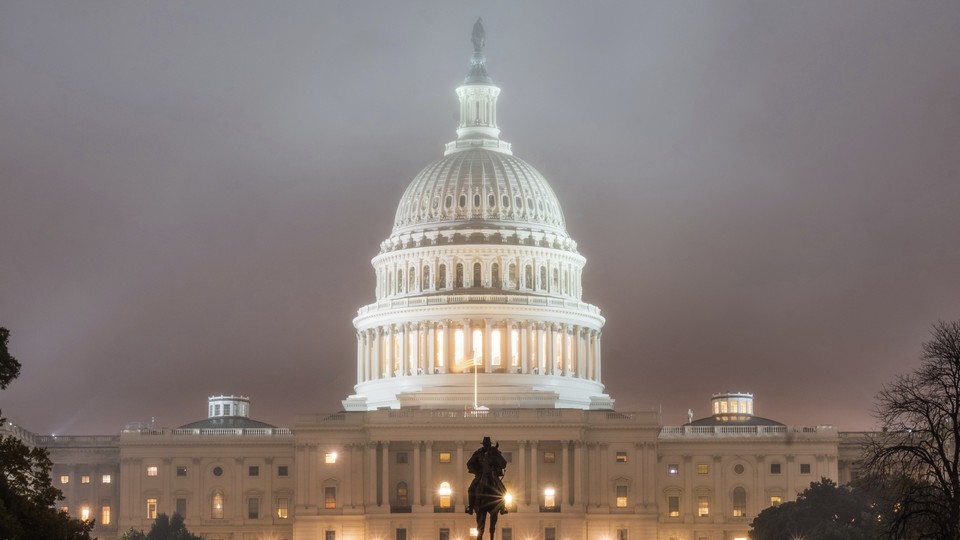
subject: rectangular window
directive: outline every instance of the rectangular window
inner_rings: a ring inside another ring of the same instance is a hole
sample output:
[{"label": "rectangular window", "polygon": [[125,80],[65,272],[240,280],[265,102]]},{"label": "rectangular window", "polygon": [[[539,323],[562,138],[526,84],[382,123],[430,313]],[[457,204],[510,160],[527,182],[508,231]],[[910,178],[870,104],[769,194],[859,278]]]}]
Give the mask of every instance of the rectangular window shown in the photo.
[{"label": "rectangular window", "polygon": [[337,453],[335,452],[326,452],[324,458],[324,462],[327,464],[335,464],[337,460]]},{"label": "rectangular window", "polygon": [[287,466],[278,466],[277,473],[277,475],[281,477],[285,477],[289,476],[289,467]]},{"label": "rectangular window", "polygon": [[698,517],[709,517],[709,497],[701,495],[702,496],[698,496]]},{"label": "rectangular window", "polygon": [[146,506],[146,519],[156,519],[157,513],[157,499],[153,498],[149,498],[151,499],[147,499]]},{"label": "rectangular window", "polygon": [[81,484],[89,484],[90,482],[90,475],[82,475],[81,478]]},{"label": "rectangular window", "polygon": [[395,540],[406,540],[407,538],[407,532],[406,528],[397,528],[395,531]]},{"label": "rectangular window", "polygon": [[277,498],[277,517],[280,519],[288,519],[289,503],[289,498],[283,497],[281,498]]},{"label": "rectangular window", "polygon": [[61,512],[65,513],[69,513],[69,507],[67,506],[61,506],[60,508]]},{"label": "rectangular window", "polygon": [[111,521],[110,505],[106,505],[101,507],[101,516],[100,525],[110,525]]},{"label": "rectangular window", "polygon": [[616,485],[616,507],[620,508],[624,508],[628,506],[627,495],[627,486],[623,485]]},{"label": "rectangular window", "polygon": [[624,451],[620,451],[616,452],[616,459],[615,457],[616,462],[621,463],[626,463],[628,460],[627,453]]},{"label": "rectangular window", "polygon": [[512,535],[512,528],[509,527],[501,529],[501,540],[513,540]]},{"label": "rectangular window", "polygon": [[668,513],[669,517],[680,517],[680,496],[668,496]]},{"label": "rectangular window", "polygon": [[439,452],[438,457],[439,463],[450,463],[451,461],[451,452]]},{"label": "rectangular window", "polygon": [[223,406],[224,416],[230,416],[231,414],[231,405],[229,404],[224,404]]},{"label": "rectangular window", "polygon": [[448,528],[440,528],[439,531],[438,540],[450,540],[450,529]]},{"label": "rectangular window", "polygon": [[399,464],[407,464],[408,462],[408,453],[406,452],[398,452],[396,455],[396,463]]},{"label": "rectangular window", "polygon": [[179,477],[186,477],[187,475],[187,467],[185,466],[177,466],[176,469],[176,476]]},{"label": "rectangular window", "polygon": [[709,465],[706,463],[698,463],[697,466],[697,474],[701,475],[705,475],[709,473]]},{"label": "rectangular window", "polygon": [[781,464],[779,463],[771,463],[770,466],[770,474],[781,474]]},{"label": "rectangular window", "polygon": [[177,498],[175,502],[176,513],[183,517],[187,515],[187,498]]},{"label": "rectangular window", "polygon": [[90,508],[86,506],[82,506],[84,507],[81,507],[80,518],[82,521],[86,521],[90,519]]},{"label": "rectangular window", "polygon": [[770,505],[773,506],[777,506],[782,503],[782,497],[780,496],[771,496],[770,499]]},{"label": "rectangular window", "polygon": [[60,483],[63,484],[68,484],[70,480],[70,479],[69,475],[61,475],[60,478]]},{"label": "rectangular window", "polygon": [[545,451],[544,453],[543,451],[543,463],[555,463],[556,459],[556,455],[555,452],[549,452]]},{"label": "rectangular window", "polygon": [[101,483],[108,484],[112,482],[112,478],[110,474],[103,474],[101,477]]},{"label": "rectangular window", "polygon": [[249,498],[248,501],[248,519],[259,519],[259,512],[260,500],[257,498]]},{"label": "rectangular window", "polygon": [[801,464],[800,465],[800,474],[810,474],[811,472],[811,464],[807,463],[803,463]]},{"label": "rectangular window", "polygon": [[668,464],[667,469],[667,471],[668,475],[673,476],[677,476],[679,473],[679,465],[677,464]]},{"label": "rectangular window", "polygon": [[158,476],[158,467],[156,466],[151,466],[147,467],[146,473],[148,477],[154,477]]},{"label": "rectangular window", "polygon": [[248,476],[253,477],[258,477],[259,475],[259,466],[249,466],[248,469]]},{"label": "rectangular window", "polygon": [[547,527],[549,528],[545,528],[544,535],[545,540],[556,540],[556,528],[552,527]]},{"label": "rectangular window", "polygon": [[324,535],[325,540],[336,540],[336,532],[333,530],[326,530],[325,533],[325,537]]},{"label": "rectangular window", "polygon": [[617,532],[617,540],[628,540],[628,529],[618,529]]},{"label": "rectangular window", "polygon": [[324,487],[324,509],[334,509],[337,507],[336,502],[336,487]]}]

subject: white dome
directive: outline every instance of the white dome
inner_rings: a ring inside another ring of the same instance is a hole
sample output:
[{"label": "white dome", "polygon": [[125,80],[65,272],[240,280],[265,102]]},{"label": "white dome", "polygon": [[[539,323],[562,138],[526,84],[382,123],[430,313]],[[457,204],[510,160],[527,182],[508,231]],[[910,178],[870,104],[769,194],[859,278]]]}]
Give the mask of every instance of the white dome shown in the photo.
[{"label": "white dome", "polygon": [[564,219],[557,197],[542,175],[528,163],[512,155],[500,151],[483,148],[470,148],[449,154],[425,167],[415,178],[402,196],[396,213],[393,235],[420,230],[466,226],[475,227],[479,222],[500,227],[521,227],[566,235]]}]

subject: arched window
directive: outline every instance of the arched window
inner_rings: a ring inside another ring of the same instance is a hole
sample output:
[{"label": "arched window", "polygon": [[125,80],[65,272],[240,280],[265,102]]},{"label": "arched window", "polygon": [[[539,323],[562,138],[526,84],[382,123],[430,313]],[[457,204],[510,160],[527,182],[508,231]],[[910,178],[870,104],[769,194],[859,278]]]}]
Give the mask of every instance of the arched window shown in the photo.
[{"label": "arched window", "polygon": [[430,290],[430,270],[429,266],[424,266],[422,273],[421,286],[421,290]]},{"label": "arched window", "polygon": [[733,491],[733,517],[746,517],[746,490],[742,487],[736,487]]},{"label": "arched window", "polygon": [[517,267],[515,263],[511,263],[508,267],[508,288],[514,289],[518,289],[519,287],[517,271]]},{"label": "arched window", "polygon": [[461,194],[459,198],[459,207],[461,208],[465,208],[466,204],[466,195]]},{"label": "arched window", "polygon": [[397,295],[403,291],[403,273],[402,269],[397,271],[397,276],[396,291]]},{"label": "arched window", "polygon": [[415,280],[415,268],[410,268],[408,275],[408,286],[407,291],[410,292],[414,291],[416,283]]},{"label": "arched window", "polygon": [[474,362],[478,364],[482,364],[483,356],[483,332],[479,329],[474,329],[472,337],[473,353],[473,358]]},{"label": "arched window", "polygon": [[448,195],[445,199],[445,208],[450,209],[452,206],[452,196]]},{"label": "arched window", "polygon": [[464,331],[461,329],[456,329],[454,337],[454,362],[458,364],[462,363],[464,359]]},{"label": "arched window", "polygon": [[479,209],[481,205],[481,198],[480,194],[475,194],[473,200],[473,207]]},{"label": "arched window", "polygon": [[456,271],[454,288],[463,288],[464,284],[464,269],[462,263],[458,263],[456,266]]},{"label": "arched window", "polygon": [[554,268],[553,273],[553,281],[551,290],[555,292],[559,292],[560,289],[559,284],[559,273],[558,269]]},{"label": "arched window", "polygon": [[439,508],[451,508],[451,502],[452,490],[450,484],[447,482],[442,482],[438,490],[439,500]]},{"label": "arched window", "polygon": [[473,269],[473,278],[472,287],[478,287],[482,286],[482,267],[480,263],[475,263]]},{"label": "arched window", "polygon": [[501,288],[501,283],[500,268],[498,263],[493,263],[491,267],[491,277],[492,287],[497,288]]},{"label": "arched window", "polygon": [[442,289],[447,287],[447,269],[445,264],[441,264],[439,268],[438,282],[437,285],[438,289]]},{"label": "arched window", "polygon": [[533,270],[531,265],[526,265],[525,269],[524,282],[524,287],[528,289],[534,289]]},{"label": "arched window", "polygon": [[496,206],[496,199],[494,195],[492,194],[488,194],[488,206],[492,208]]},{"label": "arched window", "polygon": [[214,492],[211,501],[211,519],[223,519],[224,515],[224,500],[223,493],[218,490]]},{"label": "arched window", "polygon": [[408,490],[406,482],[399,482],[397,485],[396,494],[397,506],[404,507],[409,506],[408,494]]},{"label": "arched window", "polygon": [[546,267],[541,267],[540,272],[540,278],[539,289],[546,290],[548,286],[547,275],[547,271]]}]

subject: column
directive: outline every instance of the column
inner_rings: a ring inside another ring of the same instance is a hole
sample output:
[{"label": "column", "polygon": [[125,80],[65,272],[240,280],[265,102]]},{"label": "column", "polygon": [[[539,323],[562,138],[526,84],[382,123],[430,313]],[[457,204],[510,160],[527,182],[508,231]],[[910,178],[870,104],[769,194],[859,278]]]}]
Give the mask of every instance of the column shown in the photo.
[{"label": "column", "polygon": [[472,321],[468,319],[463,320],[464,344],[464,361],[472,361],[474,356],[472,332]]},{"label": "column", "polygon": [[601,345],[601,341],[602,333],[598,330],[596,337],[596,348],[595,371],[595,380],[599,381],[602,380],[601,359],[602,355],[601,354],[602,349]]},{"label": "column", "polygon": [[421,487],[421,475],[420,452],[421,441],[413,441],[413,492],[414,496],[413,505],[418,507],[422,506]]},{"label": "column", "polygon": [[433,493],[436,488],[434,485],[432,470],[432,441],[426,441],[425,446],[425,476],[426,490],[427,496],[425,500],[430,502],[430,506],[433,506],[432,501],[434,501]]},{"label": "column", "polygon": [[793,472],[794,460],[795,455],[789,454],[786,457],[785,470],[787,490],[786,496],[790,498],[784,501],[784,502],[796,500],[796,497],[798,493],[794,485],[794,476]]},{"label": "column", "polygon": [[[464,484],[464,475],[463,471],[465,470],[463,452],[464,441],[456,441],[457,453],[457,484],[455,492],[461,504],[465,507],[467,503],[466,492],[469,486]],[[457,508],[459,505],[455,505]]]},{"label": "column", "polygon": [[308,503],[306,496],[307,471],[309,470],[307,448],[307,444],[301,444],[296,446],[296,456],[295,460],[296,466],[296,484],[297,488],[296,495],[296,505],[300,507],[305,507]]},{"label": "column", "polygon": [[561,507],[569,504],[571,493],[569,478],[569,445],[570,441],[562,440],[561,443],[561,464],[562,468],[561,483]]},{"label": "column", "polygon": [[365,504],[369,509],[376,505],[377,499],[377,487],[376,483],[377,473],[377,465],[376,460],[377,446],[377,442],[367,442],[365,447],[368,478],[366,493]]},{"label": "column", "polygon": [[527,493],[526,470],[526,461],[527,441],[521,439],[518,443],[519,464],[518,464],[519,472],[518,491],[515,495],[518,507],[528,504],[529,499]]},{"label": "column", "polygon": [[582,506],[583,491],[582,486],[584,480],[584,476],[582,468],[583,456],[582,457],[583,441],[578,440],[574,442],[574,487],[572,504]]},{"label": "column", "polygon": [[[342,492],[343,507],[353,506],[352,481],[353,476],[351,471],[353,461],[352,456],[353,444],[345,444],[343,447],[343,461],[339,468],[346,473],[342,477],[341,485],[343,486]],[[266,497],[270,497],[271,493],[268,489]],[[272,478],[273,474],[269,474],[267,478]]]},{"label": "column", "polygon": [[493,370],[492,360],[493,356],[492,343],[492,335],[494,328],[493,319],[484,319],[483,338],[483,351],[484,373],[491,373]]},{"label": "column", "polygon": [[725,507],[728,497],[725,496],[723,489],[722,478],[723,474],[722,469],[722,455],[713,455],[712,472],[715,480],[710,512],[717,515],[718,517],[731,515]]},{"label": "column", "polygon": [[447,319],[441,322],[442,335],[442,340],[440,347],[443,352],[443,362],[439,373],[444,374],[448,373],[448,369],[451,359],[451,349],[450,345],[451,341],[450,332],[450,323]]},{"label": "column", "polygon": [[757,465],[756,470],[755,486],[754,487],[755,495],[751,498],[748,493],[748,500],[750,508],[750,516],[756,516],[763,509],[765,504],[764,500],[766,495],[765,484],[764,479],[766,478],[765,459],[765,455],[760,454],[755,455]]},{"label": "column", "polygon": [[519,324],[520,338],[519,340],[520,344],[521,372],[525,374],[529,374],[531,369],[530,362],[530,354],[529,337],[530,333],[529,329],[530,325],[529,321],[525,321]]},{"label": "column", "polygon": [[377,379],[381,378],[382,368],[384,361],[381,354],[384,329],[379,327],[373,330],[374,334],[374,341],[371,360],[373,367],[372,374],[371,372],[372,378]]},{"label": "column", "polygon": [[392,324],[386,328],[385,337],[385,341],[386,345],[385,349],[385,360],[384,371],[386,375],[386,378],[391,378],[394,376],[395,354],[396,349],[395,340],[396,330]]},{"label": "column", "polygon": [[426,373],[431,375],[435,373],[436,367],[436,358],[435,354],[436,346],[436,338],[435,323],[429,323],[427,332],[426,355],[427,361],[425,369]]},{"label": "column", "polygon": [[548,324],[545,329],[546,335],[545,357],[544,368],[544,373],[550,375],[554,374],[555,370],[555,353],[554,349],[555,345],[554,333],[555,329],[553,324]]},{"label": "column", "polygon": [[570,334],[567,325],[564,324],[560,326],[561,338],[561,375],[568,376],[570,373],[569,367],[571,362],[571,353],[569,344]]},{"label": "column", "polygon": [[389,474],[389,441],[381,441],[381,462],[382,466],[381,475],[381,506],[389,506],[390,502],[389,483],[390,483]]},{"label": "column", "polygon": [[534,439],[531,443],[530,456],[531,454],[531,462],[530,495],[529,504],[535,506],[539,506],[539,489],[538,466],[539,461],[538,456],[538,441]]},{"label": "column", "polygon": [[399,376],[405,376],[409,374],[409,358],[410,354],[409,345],[409,337],[410,327],[409,323],[404,323],[399,326],[399,338],[401,342],[401,355],[399,365]]},{"label": "column", "polygon": [[635,492],[633,495],[635,509],[639,509],[641,502],[644,506],[648,503],[647,498],[646,479],[642,469],[646,458],[646,443],[636,442],[634,445],[634,480]]},{"label": "column", "polygon": [[600,504],[605,507],[609,507],[609,488],[608,465],[609,459],[608,452],[609,444],[600,442],[599,445],[600,467],[601,472],[600,477],[600,491],[601,495]]}]

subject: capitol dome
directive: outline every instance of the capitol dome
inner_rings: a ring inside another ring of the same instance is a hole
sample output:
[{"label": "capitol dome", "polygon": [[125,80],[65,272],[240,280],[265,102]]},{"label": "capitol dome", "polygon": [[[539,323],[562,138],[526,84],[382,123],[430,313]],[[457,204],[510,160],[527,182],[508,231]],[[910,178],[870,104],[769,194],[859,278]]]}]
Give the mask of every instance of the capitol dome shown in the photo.
[{"label": "capitol dome", "polygon": [[471,408],[476,409],[549,408],[611,409],[614,401],[602,391],[600,341],[604,320],[598,307],[582,302],[581,277],[586,261],[568,234],[558,198],[542,175],[533,167],[513,154],[511,143],[501,140],[495,107],[500,93],[487,72],[483,53],[484,33],[479,20],[473,34],[474,50],[470,72],[456,92],[461,104],[457,138],[446,145],[444,155],[417,174],[400,199],[391,233],[371,262],[376,274],[375,302],[360,308],[354,322],[357,332],[357,381],[355,393],[342,402],[346,410],[354,411],[384,408]]}]

